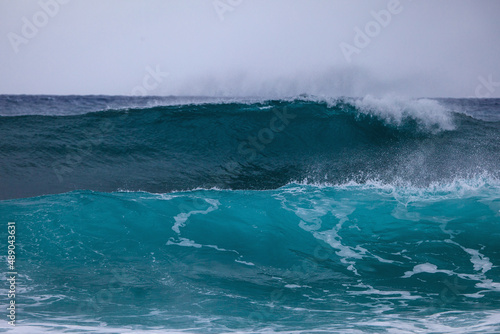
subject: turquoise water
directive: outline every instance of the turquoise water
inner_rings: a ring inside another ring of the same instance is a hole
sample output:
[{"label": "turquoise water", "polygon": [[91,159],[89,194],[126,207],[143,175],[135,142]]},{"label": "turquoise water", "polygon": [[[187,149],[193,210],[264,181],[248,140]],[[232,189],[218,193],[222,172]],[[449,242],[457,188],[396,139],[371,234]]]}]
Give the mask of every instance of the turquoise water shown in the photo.
[{"label": "turquoise water", "polygon": [[[186,103],[107,97],[1,97],[0,132],[4,136],[0,145],[0,205],[2,258],[7,262],[7,221],[16,222],[17,327],[8,326],[6,316],[0,317],[0,332],[25,333],[273,333],[496,333],[500,331],[500,257],[499,104],[497,100],[342,100],[328,103],[307,100],[207,103]],[[7,264],[0,271],[1,278],[6,284],[0,290],[2,310],[7,308]],[[288,115],[287,121],[272,121],[279,113]],[[132,102],[143,105],[124,108]]]},{"label": "turquoise water", "polygon": [[[498,184],[462,180],[450,185],[419,189],[387,186],[381,184],[332,186],[289,185],[276,190],[256,191],[200,190],[167,194],[136,192],[103,193],[84,191],[1,202],[1,215],[16,222],[19,248],[18,269],[22,323],[44,331],[77,329],[98,332],[166,329],[193,332],[318,330],[339,331],[381,331],[387,328],[443,332],[458,328],[490,330],[498,329],[500,285],[498,264],[500,260],[500,188]],[[3,230],[0,238],[7,239]]]}]

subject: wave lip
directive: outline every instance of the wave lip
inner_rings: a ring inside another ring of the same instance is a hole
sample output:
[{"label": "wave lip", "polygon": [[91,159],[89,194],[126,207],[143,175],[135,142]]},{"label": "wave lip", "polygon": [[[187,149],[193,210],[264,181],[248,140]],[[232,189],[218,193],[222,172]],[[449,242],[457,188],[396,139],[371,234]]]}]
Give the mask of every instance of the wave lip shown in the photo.
[{"label": "wave lip", "polygon": [[433,182],[427,185],[414,184],[409,181],[398,179],[391,182],[387,182],[379,179],[368,179],[361,182],[354,180],[350,180],[338,183],[309,181],[307,178],[302,181],[294,181],[287,184],[284,188],[299,186],[309,186],[321,189],[329,188],[339,190],[372,190],[381,191],[387,193],[404,193],[419,196],[439,196],[446,195],[459,197],[470,196],[483,192],[496,191],[500,191],[500,179],[487,173],[482,173],[466,177],[457,177],[450,180]]},{"label": "wave lip", "polygon": [[391,124],[399,126],[409,119],[415,120],[418,124],[427,129],[442,130],[455,130],[455,126],[452,113],[444,106],[436,100],[426,99],[406,99],[399,97],[387,97],[378,99],[369,95],[363,98],[355,100],[353,103],[359,112],[362,113],[376,116]]}]

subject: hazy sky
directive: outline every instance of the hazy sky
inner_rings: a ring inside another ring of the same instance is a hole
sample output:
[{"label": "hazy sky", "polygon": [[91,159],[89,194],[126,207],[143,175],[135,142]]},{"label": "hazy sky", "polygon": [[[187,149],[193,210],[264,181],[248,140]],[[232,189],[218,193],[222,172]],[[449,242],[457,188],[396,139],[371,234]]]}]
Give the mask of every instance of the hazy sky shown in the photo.
[{"label": "hazy sky", "polygon": [[38,1],[0,0],[0,94],[100,94],[123,95],[136,94],[169,95],[254,96],[289,96],[304,93],[333,96],[344,95],[354,96],[395,94],[411,96],[446,97],[500,96],[500,1],[432,0],[335,1],[319,0],[107,0],[42,0]]}]

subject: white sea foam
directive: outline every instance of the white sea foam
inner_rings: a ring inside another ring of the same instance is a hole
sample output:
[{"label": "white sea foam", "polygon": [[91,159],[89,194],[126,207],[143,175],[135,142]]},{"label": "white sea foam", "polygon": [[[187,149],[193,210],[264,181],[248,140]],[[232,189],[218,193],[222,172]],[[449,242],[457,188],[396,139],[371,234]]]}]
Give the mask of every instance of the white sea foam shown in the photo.
[{"label": "white sea foam", "polygon": [[167,241],[166,245],[176,245],[180,246],[189,247],[201,248],[202,246],[202,245],[197,243],[192,240],[185,238],[179,238],[180,241],[178,242],[173,241],[172,239]]},{"label": "white sea foam", "polygon": [[[377,299],[384,299],[388,300],[392,299],[397,300],[402,300],[404,299],[409,300],[413,300],[423,298],[420,296],[412,295],[409,291],[405,291],[395,290],[394,291],[390,290],[383,291],[383,290],[376,289],[369,285],[361,283],[352,287],[362,288],[365,290],[355,291],[346,291],[350,294],[355,295],[374,295],[378,297]],[[379,297],[383,295],[385,297]]]},{"label": "white sea foam", "polygon": [[[479,333],[498,333],[500,329],[500,314],[499,310],[483,311],[456,311],[442,312],[427,316],[417,316],[410,314],[388,314],[383,312],[390,309],[386,306],[380,305],[380,312],[374,317],[366,316],[359,319],[353,313],[342,314],[342,311],[321,309],[317,310],[301,307],[284,306],[283,309],[301,314],[308,313],[323,314],[327,313],[341,315],[344,320],[338,323],[333,322],[329,325],[319,325],[315,328],[308,328],[307,333],[333,333],[362,334],[373,331],[378,332],[403,334],[426,333],[460,334]],[[130,326],[116,327],[90,320],[87,325],[84,320],[79,320],[80,324],[73,324],[55,323],[50,321],[29,323],[21,322],[15,327],[10,327],[4,319],[0,320],[0,327],[6,329],[7,333],[29,334],[36,333],[94,333],[98,334],[127,333],[147,334],[152,333],[190,333],[202,331],[205,327],[207,331],[212,330],[213,325],[221,317],[202,317],[186,316],[193,325],[185,328],[175,330],[159,327],[139,328]],[[236,331],[232,330],[230,332],[236,334],[259,333],[283,333],[283,328],[275,325],[258,328],[242,328]],[[295,330],[286,330],[286,333],[295,334],[304,333],[304,330],[299,329]],[[149,316],[162,317],[166,312],[150,312]],[[220,333],[229,331],[219,328]]]},{"label": "white sea foam", "polygon": [[439,182],[432,182],[427,185],[417,185],[410,182],[397,179],[391,182],[388,182],[377,179],[368,179],[362,182],[351,180],[339,183],[323,182],[310,182],[307,178],[301,181],[294,181],[289,183],[281,189],[288,192],[305,192],[304,186],[327,190],[330,188],[335,190],[358,191],[372,190],[382,195],[393,197],[405,205],[414,201],[431,201],[456,198],[461,198],[474,196],[480,198],[489,197],[489,195],[499,196],[500,192],[500,179],[487,173],[484,173],[467,177],[457,177],[453,179]]},{"label": "white sea foam", "polygon": [[408,119],[412,119],[416,121],[427,129],[450,130],[455,130],[452,113],[445,107],[436,100],[424,99],[407,99],[402,97],[392,96],[387,96],[379,99],[369,95],[363,98],[355,100],[353,103],[357,108],[359,112],[379,117],[389,124],[397,125],[398,126],[402,124]]},{"label": "white sea foam", "polygon": [[[409,278],[415,275],[424,273],[431,274],[442,273],[451,276],[456,276],[462,279],[476,281],[476,288],[486,290],[479,291],[474,294],[464,295],[473,298],[478,298],[482,297],[483,293],[490,292],[500,292],[500,283],[495,282],[491,279],[487,278],[486,274],[493,266],[488,257],[485,256],[477,250],[467,248],[450,239],[444,241],[444,242],[453,244],[461,248],[465,252],[471,256],[470,260],[473,265],[473,269],[477,273],[470,274],[453,271],[452,270],[440,269],[435,265],[431,263],[426,263],[415,265],[413,270],[405,272],[403,278]],[[449,236],[453,239],[453,234]]]},{"label": "white sea foam", "polygon": [[496,311],[480,312],[471,312],[458,311],[454,312],[441,312],[428,317],[421,317],[393,315],[388,315],[375,319],[364,321],[355,322],[356,327],[362,329],[364,328],[373,330],[373,327],[377,327],[385,332],[390,333],[410,334],[415,333],[439,333],[458,334],[481,333],[497,333],[500,328],[500,312]]},{"label": "white sea foam", "polygon": [[433,274],[438,273],[444,273],[448,275],[453,275],[454,273],[453,271],[447,270],[439,270],[437,266],[433,264],[429,263],[425,263],[423,264],[415,265],[413,269],[413,270],[405,272],[403,278],[408,278],[413,276],[414,275],[424,273],[429,273]]},{"label": "white sea foam", "polygon": [[255,264],[251,262],[244,261],[236,259],[235,258],[235,262],[243,264],[249,266],[255,266]]},{"label": "white sea foam", "polygon": [[[347,269],[359,276],[356,266],[356,261],[366,257],[370,257],[375,259],[382,263],[393,263],[394,261],[385,259],[372,253],[368,250],[360,245],[352,246],[346,245],[343,241],[340,231],[345,223],[349,221],[349,217],[356,209],[355,204],[348,201],[338,201],[328,197],[302,199],[301,202],[290,201],[284,194],[300,195],[301,191],[296,192],[292,189],[287,189],[282,193],[275,196],[281,203],[282,208],[294,213],[300,218],[299,227],[311,233],[313,237],[324,242],[329,245],[335,250],[335,254],[339,257],[341,262],[345,264]],[[329,229],[324,229],[322,218],[329,214],[333,215],[337,220],[337,224]]]},{"label": "white sea foam", "polygon": [[220,203],[218,200],[214,200],[209,198],[203,198],[203,200],[207,202],[210,206],[210,207],[205,210],[193,210],[188,212],[184,212],[180,213],[174,217],[175,222],[173,226],[172,225],[172,230],[176,232],[178,234],[180,234],[180,228],[185,226],[185,223],[191,215],[200,214],[206,215],[207,214],[213,211],[218,209]]}]

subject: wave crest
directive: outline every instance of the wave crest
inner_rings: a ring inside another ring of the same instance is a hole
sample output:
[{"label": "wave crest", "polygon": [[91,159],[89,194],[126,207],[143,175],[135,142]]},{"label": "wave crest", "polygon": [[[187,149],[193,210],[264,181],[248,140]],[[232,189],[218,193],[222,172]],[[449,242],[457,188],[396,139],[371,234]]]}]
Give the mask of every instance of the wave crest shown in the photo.
[{"label": "wave crest", "polygon": [[455,126],[453,119],[453,114],[445,107],[436,100],[424,99],[406,99],[399,97],[394,97],[376,98],[372,96],[367,96],[363,98],[355,101],[354,104],[357,108],[359,112],[378,116],[391,124],[400,125],[409,119],[413,119],[426,128],[429,129],[454,130]]}]

